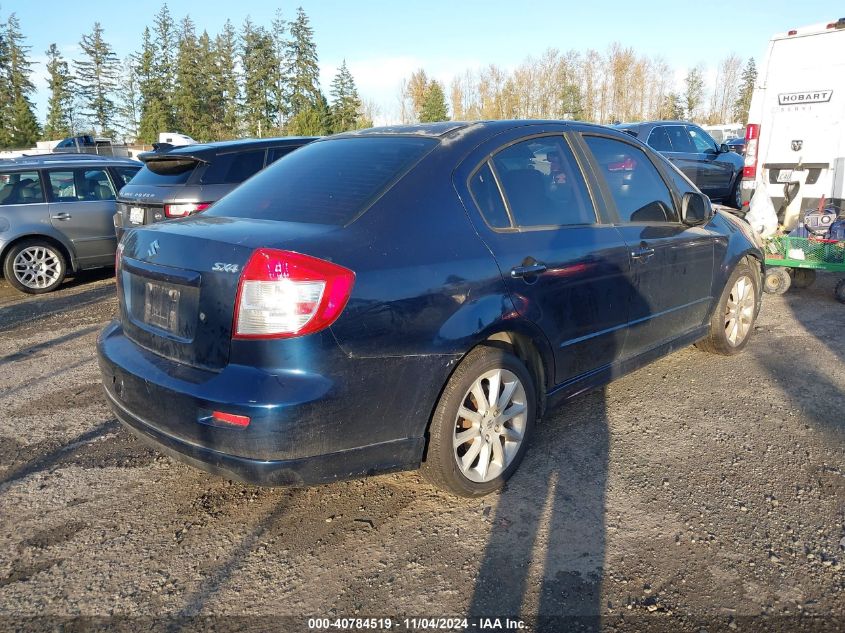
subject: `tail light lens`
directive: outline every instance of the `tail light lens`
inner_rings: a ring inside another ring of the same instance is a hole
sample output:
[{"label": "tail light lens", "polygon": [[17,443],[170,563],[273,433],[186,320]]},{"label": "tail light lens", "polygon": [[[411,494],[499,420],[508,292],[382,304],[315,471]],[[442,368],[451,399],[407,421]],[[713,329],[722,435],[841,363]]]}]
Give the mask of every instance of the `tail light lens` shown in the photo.
[{"label": "tail light lens", "polygon": [[745,159],[743,171],[743,178],[750,179],[755,179],[757,170],[758,144],[760,128],[759,124],[748,124],[746,131],[746,140]]},{"label": "tail light lens", "polygon": [[235,309],[233,338],[289,338],[317,332],[331,325],[343,311],[351,293],[355,278],[354,272],[337,264],[295,252],[263,248],[255,251],[242,271]]},{"label": "tail light lens", "polygon": [[165,204],[164,207],[165,216],[169,218],[176,218],[183,217],[203,211],[213,204],[209,202],[204,202],[202,203],[191,203],[169,204]]}]

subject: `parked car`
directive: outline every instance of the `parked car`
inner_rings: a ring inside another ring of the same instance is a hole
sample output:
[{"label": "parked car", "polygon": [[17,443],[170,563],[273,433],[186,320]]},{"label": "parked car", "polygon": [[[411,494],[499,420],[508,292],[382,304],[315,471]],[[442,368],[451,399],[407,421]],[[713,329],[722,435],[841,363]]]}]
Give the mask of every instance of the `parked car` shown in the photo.
[{"label": "parked car", "polygon": [[115,209],[115,192],[129,182],[142,166],[137,161],[85,154],[56,155],[51,154],[0,161],[0,258],[4,276],[12,286],[23,292],[34,294],[46,293],[56,289],[68,272],[113,265],[116,245],[112,222]]},{"label": "parked car", "polygon": [[744,137],[728,139],[725,143],[730,149],[732,151],[744,157],[745,151],[746,142]]},{"label": "parked car", "polygon": [[115,143],[113,139],[101,137],[94,137],[90,135],[81,135],[72,137],[61,140],[52,150],[55,153],[67,153],[94,154],[104,156],[111,156],[129,158],[129,153],[128,148],[125,144],[119,143]]},{"label": "parked car", "polygon": [[145,153],[138,156],[145,166],[131,184],[120,191],[114,222],[115,231],[119,239],[125,229],[201,212],[245,180],[282,157],[314,140],[317,137],[287,137],[283,138],[253,139],[167,147],[160,151]]},{"label": "parked car", "polygon": [[742,178],[743,159],[731,150],[728,145],[718,143],[702,128],[689,122],[681,121],[654,121],[645,123],[621,124],[616,127],[634,136],[661,153],[692,180],[695,185],[713,201],[724,203],[738,209],[741,207],[740,183]]},{"label": "parked car", "polygon": [[749,227],[736,217],[713,211],[709,200],[670,163],[631,136],[606,127],[570,122],[499,121],[398,126],[338,135],[311,143],[254,177],[201,215],[131,230],[121,241],[118,270],[119,317],[97,339],[104,391],[118,419],[173,457],[226,477],[267,485],[321,482],[422,466],[428,479],[456,495],[483,495],[497,488],[514,472],[528,445],[536,418],[555,404],[691,343],[721,354],[734,354],[746,347],[760,304],[761,251]]}]

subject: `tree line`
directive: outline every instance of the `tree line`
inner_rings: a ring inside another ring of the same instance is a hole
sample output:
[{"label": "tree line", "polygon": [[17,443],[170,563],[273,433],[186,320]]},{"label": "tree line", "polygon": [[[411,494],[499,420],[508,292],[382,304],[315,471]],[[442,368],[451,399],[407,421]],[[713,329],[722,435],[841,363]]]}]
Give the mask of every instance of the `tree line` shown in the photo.
[{"label": "tree line", "polygon": [[201,141],[236,138],[244,136],[319,135],[372,126],[372,122],[345,61],[332,80],[328,99],[320,87],[317,49],[309,20],[301,6],[292,21],[286,21],[279,10],[268,29],[247,18],[238,30],[229,20],[214,37],[204,30],[200,34],[189,15],[177,22],[164,3],[142,34],[141,49],[119,61],[100,22],[95,22],[91,32],[81,36],[79,59],[66,60],[55,43],[48,46],[46,67],[49,95],[46,120],[42,127],[36,116],[32,100],[35,88],[30,78],[34,66],[17,17],[13,12],[0,27],[0,147],[27,148],[40,138],[57,139],[88,132],[147,144],[156,140],[159,132],[178,131]]},{"label": "tree line", "polygon": [[[665,119],[686,119],[707,124],[737,122],[745,124],[757,73],[754,58],[749,58],[743,67],[743,61],[733,53],[718,63],[712,91],[706,90],[704,65],[694,66],[686,73],[681,91],[675,89],[674,70],[665,60],[637,54],[632,48],[613,42],[606,52],[548,49],[538,57],[528,57],[511,72],[493,63],[479,70],[467,70],[454,76],[449,89],[451,116],[456,120],[497,119],[572,119],[604,123]],[[424,69],[418,69],[402,82],[399,95],[400,117],[403,122],[442,120],[449,117],[445,86],[428,75]]]}]

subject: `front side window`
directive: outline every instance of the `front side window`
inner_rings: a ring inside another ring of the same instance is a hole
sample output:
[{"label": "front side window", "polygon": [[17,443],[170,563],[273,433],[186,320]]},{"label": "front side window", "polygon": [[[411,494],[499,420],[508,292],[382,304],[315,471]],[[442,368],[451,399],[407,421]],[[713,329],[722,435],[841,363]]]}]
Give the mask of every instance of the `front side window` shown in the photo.
[{"label": "front side window", "polygon": [[82,178],[78,188],[83,192],[84,199],[92,201],[111,200],[115,200],[115,195],[114,190],[106,172],[104,169],[89,169],[87,170],[80,170]]},{"label": "front side window", "polygon": [[51,170],[49,173],[49,178],[52,195],[53,202],[75,202],[78,200],[75,180],[73,170]]},{"label": "front side window", "polygon": [[41,186],[39,171],[27,171],[25,172],[0,172],[0,205],[31,204],[45,202]]},{"label": "front side window", "polygon": [[718,147],[715,141],[705,132],[699,128],[691,126],[689,126],[688,131],[694,145],[699,153],[711,152],[718,152]]},{"label": "front side window", "polygon": [[491,160],[500,184],[515,227],[534,227],[591,224],[596,222],[595,211],[583,176],[569,147],[561,136],[533,138],[510,146],[496,154]]},{"label": "front side window", "polygon": [[678,222],[670,191],[652,162],[642,150],[630,144],[604,137],[586,136],[585,141],[599,166],[599,174],[607,184],[615,204],[621,222]]}]

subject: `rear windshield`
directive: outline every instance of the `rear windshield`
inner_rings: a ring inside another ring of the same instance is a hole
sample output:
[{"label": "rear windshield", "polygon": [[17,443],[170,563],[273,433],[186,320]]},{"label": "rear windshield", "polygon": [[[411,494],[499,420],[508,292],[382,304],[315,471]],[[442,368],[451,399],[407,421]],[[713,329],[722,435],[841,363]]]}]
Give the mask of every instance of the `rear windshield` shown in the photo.
[{"label": "rear windshield", "polygon": [[202,184],[232,184],[241,183],[259,171],[264,167],[265,149],[250,151],[221,154],[212,159],[210,164],[203,173],[201,180]]},{"label": "rear windshield", "polygon": [[327,140],[310,144],[290,154],[266,169],[217,202],[205,215],[280,220],[286,221],[341,225],[350,221],[437,143],[436,139],[400,137],[359,137]]},{"label": "rear windshield", "polygon": [[144,167],[132,178],[132,185],[179,185],[187,183],[199,163],[194,159],[164,160],[153,160],[145,161]]}]

